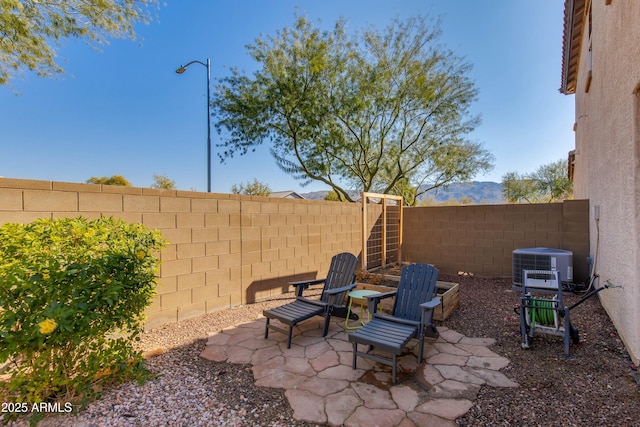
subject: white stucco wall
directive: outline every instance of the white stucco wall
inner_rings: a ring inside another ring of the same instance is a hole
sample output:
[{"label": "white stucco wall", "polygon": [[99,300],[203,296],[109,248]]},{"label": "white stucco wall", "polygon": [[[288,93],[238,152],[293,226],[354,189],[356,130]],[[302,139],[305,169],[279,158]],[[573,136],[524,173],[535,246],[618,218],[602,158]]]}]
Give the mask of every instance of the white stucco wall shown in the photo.
[{"label": "white stucco wall", "polygon": [[[592,1],[592,78],[589,92],[585,91],[589,67],[589,27],[585,24],[576,92],[576,148],[575,197],[589,199],[591,207],[591,256],[597,257],[596,266],[600,286],[609,283],[622,287],[602,291],[599,295],[604,306],[617,328],[635,363],[640,361],[640,100],[640,1],[614,1],[609,6],[603,1]],[[597,223],[594,213],[599,208],[600,218]]]}]

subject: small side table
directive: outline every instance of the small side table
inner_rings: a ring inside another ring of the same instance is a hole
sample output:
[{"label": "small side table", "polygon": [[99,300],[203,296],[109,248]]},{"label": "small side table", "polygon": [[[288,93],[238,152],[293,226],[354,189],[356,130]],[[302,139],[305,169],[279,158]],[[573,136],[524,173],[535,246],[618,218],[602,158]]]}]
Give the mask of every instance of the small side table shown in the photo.
[{"label": "small side table", "polygon": [[[345,321],[345,329],[349,330],[353,330],[358,329],[365,324],[362,315],[366,309],[367,315],[367,321],[371,320],[371,315],[368,309],[368,305],[366,303],[366,296],[377,294],[381,293],[373,290],[355,290],[348,293],[348,298],[349,296],[349,301],[347,313]],[[360,307],[360,325],[349,326],[349,321],[353,300],[358,300]]]}]

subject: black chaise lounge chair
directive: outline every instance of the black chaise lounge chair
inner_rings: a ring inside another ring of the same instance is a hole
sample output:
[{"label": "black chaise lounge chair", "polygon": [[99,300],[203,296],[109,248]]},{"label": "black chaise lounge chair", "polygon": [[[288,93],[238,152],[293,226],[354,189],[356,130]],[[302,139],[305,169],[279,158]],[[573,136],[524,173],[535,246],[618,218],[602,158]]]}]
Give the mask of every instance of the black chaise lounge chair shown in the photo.
[{"label": "black chaise lounge chair", "polygon": [[[325,317],[323,336],[327,335],[331,315],[337,308],[345,312],[344,302],[346,293],[355,287],[355,272],[358,262],[357,258],[353,254],[344,252],[333,257],[326,278],[307,281],[293,282],[289,284],[296,287],[296,297],[295,301],[273,309],[262,311],[266,318],[265,339],[268,338],[269,328],[288,335],[287,348],[291,348],[292,333],[293,327],[297,324],[316,315],[320,315]],[[302,292],[311,285],[319,284],[324,282],[324,287],[319,300],[304,298]],[[276,319],[289,327],[288,331],[270,323],[270,319]]]}]

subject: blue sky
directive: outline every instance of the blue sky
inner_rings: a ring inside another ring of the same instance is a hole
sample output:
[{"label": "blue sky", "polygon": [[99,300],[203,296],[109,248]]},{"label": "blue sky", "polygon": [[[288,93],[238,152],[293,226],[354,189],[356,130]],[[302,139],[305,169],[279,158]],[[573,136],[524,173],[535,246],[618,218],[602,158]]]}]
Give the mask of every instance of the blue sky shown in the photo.
[{"label": "blue sky", "polygon": [[[79,40],[67,40],[57,54],[66,73],[49,80],[26,73],[14,80],[11,87],[0,87],[0,177],[74,182],[84,182],[92,176],[124,175],[134,186],[147,187],[153,183],[153,173],[166,175],[175,181],[179,189],[206,191],[206,69],[196,63],[180,76],[174,70],[188,61],[211,59],[212,80],[228,75],[231,66],[251,73],[257,66],[248,55],[245,46],[262,35],[272,35],[279,29],[293,24],[295,13],[304,15],[318,25],[329,29],[341,15],[348,19],[350,29],[357,30],[373,25],[381,30],[394,19],[420,14],[442,18],[442,43],[474,66],[470,75],[481,93],[471,112],[482,115],[482,124],[469,136],[495,155],[495,170],[474,180],[500,182],[503,174],[510,171],[525,173],[562,158],[573,148],[574,98],[560,94],[563,0],[518,1],[508,0],[216,0],[169,0],[157,11],[157,19],[149,25],[138,25],[136,41],[115,39],[98,52]],[[326,189],[325,185],[313,183],[304,187],[277,168],[266,147],[221,164],[215,154],[219,138],[212,126],[213,156],[212,167],[212,192],[228,193],[232,185],[256,179],[269,184],[273,191],[290,190],[305,192]]]}]

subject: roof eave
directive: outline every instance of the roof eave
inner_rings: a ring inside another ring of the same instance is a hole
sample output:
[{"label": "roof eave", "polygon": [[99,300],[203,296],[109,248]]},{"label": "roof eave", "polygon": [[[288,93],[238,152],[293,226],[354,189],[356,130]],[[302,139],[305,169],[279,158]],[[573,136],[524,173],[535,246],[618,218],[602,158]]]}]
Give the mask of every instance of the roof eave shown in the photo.
[{"label": "roof eave", "polygon": [[585,10],[586,0],[565,0],[564,18],[563,49],[562,78],[561,83],[560,92],[564,94],[574,94],[575,90],[581,47]]}]

